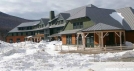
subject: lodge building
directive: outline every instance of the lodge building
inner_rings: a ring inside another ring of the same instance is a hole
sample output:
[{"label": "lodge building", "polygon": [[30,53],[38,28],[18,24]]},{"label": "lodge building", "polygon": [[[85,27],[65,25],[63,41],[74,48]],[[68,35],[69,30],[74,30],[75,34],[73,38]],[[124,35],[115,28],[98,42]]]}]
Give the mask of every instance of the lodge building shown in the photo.
[{"label": "lodge building", "polygon": [[6,41],[9,42],[19,42],[24,41],[25,38],[29,38],[27,39],[30,40],[38,42],[42,40],[43,39],[50,39],[51,37],[51,40],[61,40],[63,45],[82,45],[85,47],[95,47],[100,46],[104,47],[104,45],[117,46],[119,45],[120,47],[125,41],[129,41],[133,43],[134,43],[134,38],[133,40],[134,34],[134,9],[130,8],[132,7],[127,7],[115,10],[113,9],[109,9],[99,8],[91,4],[89,5],[88,5],[77,8],[63,12],[62,12],[55,16],[54,11],[50,11],[50,18],[42,18],[42,19],[38,21],[30,22],[23,23],[18,26],[9,32],[6,38]]}]

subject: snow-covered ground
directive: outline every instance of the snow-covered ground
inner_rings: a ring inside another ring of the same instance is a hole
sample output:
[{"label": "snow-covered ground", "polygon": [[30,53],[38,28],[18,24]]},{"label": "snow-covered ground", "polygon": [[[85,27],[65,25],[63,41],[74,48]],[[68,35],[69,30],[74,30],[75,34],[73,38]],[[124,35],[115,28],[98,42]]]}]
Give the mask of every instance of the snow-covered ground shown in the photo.
[{"label": "snow-covered ground", "polygon": [[[93,53],[92,55],[86,54],[72,53],[60,54],[59,51],[54,51],[56,50],[60,50],[60,47],[58,46],[62,45],[61,41],[56,41],[48,42],[42,41],[39,43],[31,42],[27,42],[15,43],[11,44],[4,42],[0,41],[0,71],[90,71],[90,69],[93,69],[95,71],[134,71],[134,63],[132,62],[111,62],[109,61],[119,60],[123,58],[125,58],[134,57],[134,50],[132,50],[116,53],[108,53],[104,54],[104,53],[94,55]],[[62,50],[68,50],[68,48],[68,46],[63,46]],[[69,48],[71,50],[76,50],[75,46],[71,48]],[[94,60],[98,62],[93,62]]]}]

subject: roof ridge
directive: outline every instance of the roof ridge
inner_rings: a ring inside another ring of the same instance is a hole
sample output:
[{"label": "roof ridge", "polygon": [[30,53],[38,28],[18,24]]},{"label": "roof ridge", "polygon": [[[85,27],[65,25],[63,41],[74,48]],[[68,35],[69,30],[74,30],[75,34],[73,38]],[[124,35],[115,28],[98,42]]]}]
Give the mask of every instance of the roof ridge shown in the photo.
[{"label": "roof ridge", "polygon": [[85,7],[79,10],[79,11],[74,14],[69,17],[71,17],[77,14],[81,11],[87,7]]}]

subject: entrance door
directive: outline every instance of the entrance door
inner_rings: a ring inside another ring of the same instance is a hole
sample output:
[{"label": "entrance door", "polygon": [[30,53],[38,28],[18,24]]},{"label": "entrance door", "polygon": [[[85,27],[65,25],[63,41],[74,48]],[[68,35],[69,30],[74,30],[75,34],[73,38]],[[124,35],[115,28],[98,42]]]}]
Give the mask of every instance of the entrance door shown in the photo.
[{"label": "entrance door", "polygon": [[109,44],[110,45],[114,45],[115,43],[115,37],[114,39],[115,36],[113,32],[110,32],[109,35],[109,42],[108,40]]},{"label": "entrance door", "polygon": [[66,35],[66,38],[67,42],[66,40],[67,44],[72,44],[72,35]]},{"label": "entrance door", "polygon": [[86,47],[91,47],[89,46],[94,47],[94,34],[89,34],[86,38]]}]

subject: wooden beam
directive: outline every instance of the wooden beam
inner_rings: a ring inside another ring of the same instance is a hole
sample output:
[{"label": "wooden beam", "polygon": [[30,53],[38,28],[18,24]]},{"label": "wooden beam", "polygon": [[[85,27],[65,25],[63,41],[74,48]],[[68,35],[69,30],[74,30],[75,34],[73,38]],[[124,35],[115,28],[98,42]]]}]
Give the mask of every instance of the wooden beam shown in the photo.
[{"label": "wooden beam", "polygon": [[83,32],[82,36],[82,40],[84,51],[85,49],[85,36]]},{"label": "wooden beam", "polygon": [[120,45],[122,51],[122,37],[121,39],[122,32],[118,32],[120,33]]},{"label": "wooden beam", "polygon": [[78,39],[80,34],[77,34],[77,39],[76,37],[77,41],[77,51],[78,49]]},{"label": "wooden beam", "polygon": [[103,32],[101,32],[101,40],[102,46],[100,47],[103,47]]},{"label": "wooden beam", "polygon": [[115,36],[115,44],[117,44],[116,39],[116,34],[114,34]]},{"label": "wooden beam", "polygon": [[107,31],[106,34],[102,37],[104,38],[108,33]]},{"label": "wooden beam", "polygon": [[126,38],[125,31],[124,32],[124,44],[126,42]]},{"label": "wooden beam", "polygon": [[[119,31],[124,32],[124,30],[113,30],[115,31],[112,30],[110,31],[95,31],[96,32],[121,32]],[[94,33],[94,31],[89,31],[90,32],[83,32],[86,33]]]},{"label": "wooden beam", "polygon": [[87,33],[85,37],[86,38],[87,37],[89,33]]},{"label": "wooden beam", "polygon": [[116,35],[120,37],[120,35],[115,32]]}]

